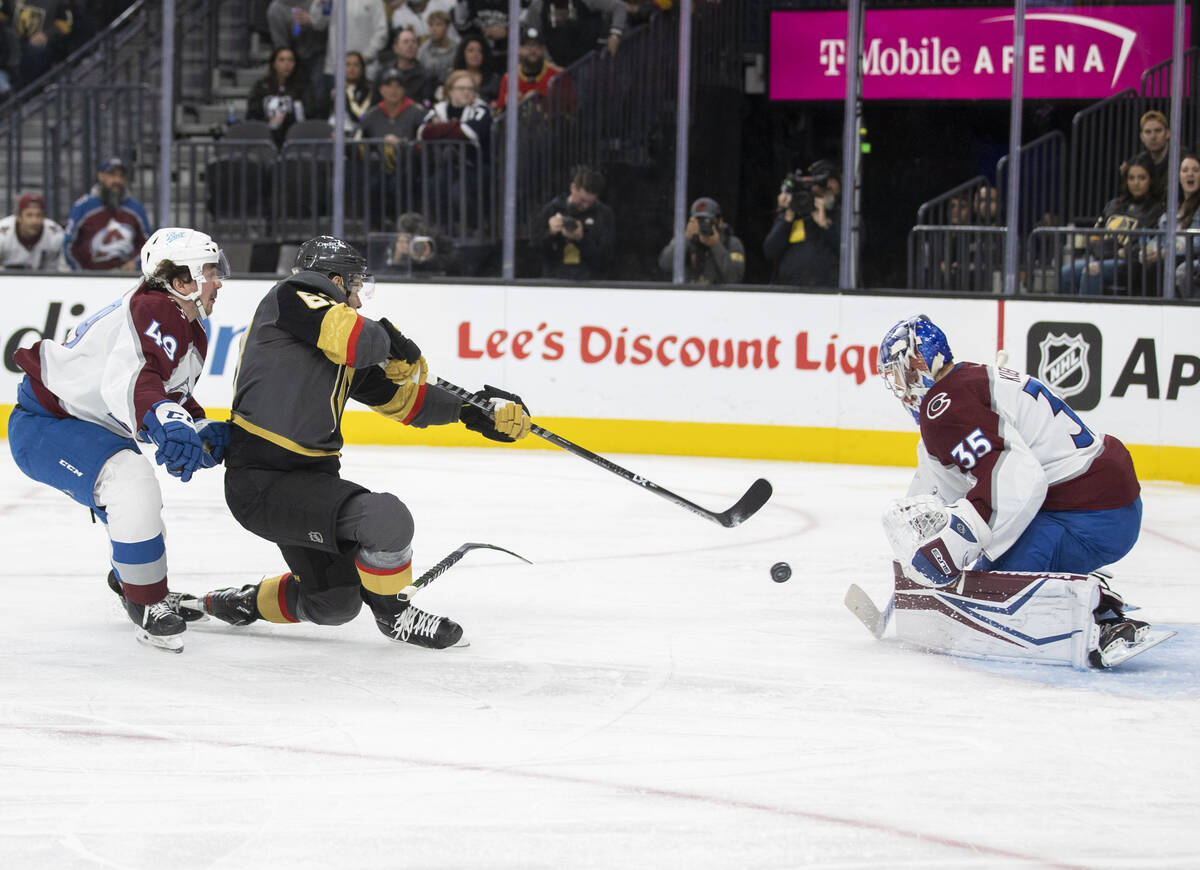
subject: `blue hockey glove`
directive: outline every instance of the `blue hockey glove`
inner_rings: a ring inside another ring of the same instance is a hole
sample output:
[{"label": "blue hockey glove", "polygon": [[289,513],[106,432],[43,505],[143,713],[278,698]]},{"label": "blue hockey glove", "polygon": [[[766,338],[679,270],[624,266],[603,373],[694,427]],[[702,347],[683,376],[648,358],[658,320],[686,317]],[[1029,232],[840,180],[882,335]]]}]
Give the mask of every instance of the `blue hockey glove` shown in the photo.
[{"label": "blue hockey glove", "polygon": [[166,467],[169,473],[180,478],[184,482],[188,482],[195,470],[204,464],[205,454],[202,441],[196,431],[191,417],[181,406],[167,399],[155,404],[142,419],[149,438],[156,446],[155,460]]},{"label": "blue hockey glove", "polygon": [[195,421],[195,427],[207,451],[215,463],[223,460],[231,438],[231,428],[229,423],[202,418]]}]

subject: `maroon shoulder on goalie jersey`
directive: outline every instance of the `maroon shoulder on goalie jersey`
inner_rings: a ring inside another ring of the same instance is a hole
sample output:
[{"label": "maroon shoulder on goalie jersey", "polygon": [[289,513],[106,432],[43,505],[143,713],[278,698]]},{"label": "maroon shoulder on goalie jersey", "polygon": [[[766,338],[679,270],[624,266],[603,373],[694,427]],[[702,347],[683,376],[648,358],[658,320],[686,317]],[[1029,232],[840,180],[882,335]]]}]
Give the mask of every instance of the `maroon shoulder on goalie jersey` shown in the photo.
[{"label": "maroon shoulder on goalie jersey", "polygon": [[965,362],[958,364],[930,390],[921,405],[920,426],[922,440],[930,455],[944,466],[969,472],[976,480],[967,497],[985,521],[989,521],[996,504],[994,489],[1002,484],[1006,470],[1004,460],[1018,439],[1046,471],[1048,487],[1041,510],[1105,510],[1127,505],[1139,496],[1140,489],[1127,448],[1111,435],[1092,433],[1066,405],[1043,388],[1038,380],[1010,369]]}]

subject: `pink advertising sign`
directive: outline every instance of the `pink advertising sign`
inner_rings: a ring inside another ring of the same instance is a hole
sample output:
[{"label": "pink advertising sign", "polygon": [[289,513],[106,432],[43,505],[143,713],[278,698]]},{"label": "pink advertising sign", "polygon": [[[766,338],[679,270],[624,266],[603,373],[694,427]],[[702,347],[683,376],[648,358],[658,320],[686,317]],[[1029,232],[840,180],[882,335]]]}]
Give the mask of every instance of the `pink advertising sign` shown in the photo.
[{"label": "pink advertising sign", "polygon": [[[1013,10],[994,7],[884,10],[866,11],[863,43],[864,99],[1010,99],[1013,56]],[[1130,87],[1138,87],[1142,71],[1171,57],[1173,6],[1038,7],[1026,13],[1024,96],[1028,98],[1102,98]],[[776,11],[771,13],[769,87],[771,100],[845,99],[847,13]],[[1190,32],[1190,9],[1185,31]]]}]

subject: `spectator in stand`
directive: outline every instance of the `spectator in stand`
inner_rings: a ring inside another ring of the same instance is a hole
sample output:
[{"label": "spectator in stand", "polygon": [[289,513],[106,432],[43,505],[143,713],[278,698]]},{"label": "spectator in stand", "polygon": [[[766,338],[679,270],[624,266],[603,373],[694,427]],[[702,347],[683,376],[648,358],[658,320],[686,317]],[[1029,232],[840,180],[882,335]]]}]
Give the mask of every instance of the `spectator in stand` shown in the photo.
[{"label": "spectator in stand", "polygon": [[487,41],[482,37],[472,34],[464,38],[459,44],[453,64],[455,71],[466,71],[475,85],[477,96],[490,104],[498,98],[501,79],[501,73],[495,72]]},{"label": "spectator in stand", "polygon": [[[1200,264],[1200,157],[1186,152],[1181,159],[1179,174],[1180,191],[1177,218],[1177,234],[1175,242],[1176,282],[1177,293],[1184,298],[1197,295],[1197,268]],[[1145,295],[1161,296],[1162,278],[1162,246],[1157,238],[1152,238],[1146,244],[1144,251],[1138,251],[1143,264]],[[1159,229],[1166,231],[1166,212],[1158,220]],[[1140,289],[1135,283],[1134,291]]]},{"label": "spectator in stand", "polygon": [[[344,97],[346,112],[345,129],[347,136],[358,135],[363,117],[373,106],[375,93],[366,77],[366,63],[360,52],[350,51],[345,56],[345,69],[346,87]],[[330,123],[334,124],[334,115],[330,113]]]},{"label": "spectator in stand", "polygon": [[1153,165],[1150,156],[1140,155],[1131,160],[1125,169],[1121,192],[1107,203],[1095,226],[1107,232],[1089,237],[1085,257],[1063,266],[1060,275],[1060,293],[1101,294],[1106,286],[1127,283],[1130,244],[1140,247],[1141,241],[1113,231],[1140,229],[1154,229],[1163,210],[1163,202],[1153,193],[1152,176]]},{"label": "spectator in stand", "polygon": [[381,73],[394,70],[400,73],[405,92],[409,98],[427,107],[433,102],[436,84],[417,59],[419,47],[417,38],[411,27],[405,27],[397,31],[391,52],[385,53],[380,58]]},{"label": "spectator in stand", "polygon": [[275,49],[288,48],[292,50],[298,68],[316,91],[321,89],[324,75],[326,34],[313,27],[313,20],[306,5],[297,5],[302,0],[271,0],[267,10],[267,18],[271,42]]},{"label": "spectator in stand", "polygon": [[12,94],[17,81],[20,61],[20,43],[13,25],[12,0],[0,0],[0,105]]},{"label": "spectator in stand", "polygon": [[[381,101],[364,114],[361,124],[361,137],[367,139],[384,139],[390,147],[416,138],[416,134],[425,117],[426,110],[406,95],[403,72],[398,69],[392,68],[384,71],[379,84]],[[394,156],[391,162],[394,168]]]},{"label": "spectator in stand", "polygon": [[[359,51],[366,60],[368,79],[375,79],[379,70],[379,53],[387,46],[388,32],[388,22],[383,3],[379,0],[346,0],[346,51]],[[312,0],[308,11],[314,29],[327,33],[327,38],[324,68],[325,82],[320,92],[327,92],[331,89],[334,76],[333,61],[337,55],[333,30],[330,26],[334,3],[329,0]]]},{"label": "spectator in stand", "polygon": [[464,187],[469,213],[461,218],[482,221],[482,215],[476,213],[476,203],[486,205],[488,193],[488,170],[490,159],[490,138],[493,119],[489,106],[477,96],[473,79],[467,71],[457,70],[450,73],[445,84],[446,99],[438,102],[428,111],[416,137],[425,141],[458,140],[472,143],[477,147],[467,149],[461,168],[458,160],[434,161],[437,167],[434,174],[435,196],[446,197],[452,209],[457,209]]},{"label": "spectator in stand", "polygon": [[[529,94],[538,93],[547,99],[550,82],[562,72],[562,68],[547,61],[545,44],[537,28],[527,28],[522,31],[519,52],[518,83],[519,101],[523,101]],[[506,106],[508,83],[508,77],[506,72],[501,80],[496,105],[502,111]]]},{"label": "spectator in stand", "polygon": [[400,186],[406,174],[397,175],[398,150],[402,144],[414,139],[427,110],[406,96],[403,73],[395,67],[384,71],[379,86],[381,101],[367,112],[362,121],[360,133],[362,139],[384,140],[379,149],[383,160],[368,164],[375,177],[370,198],[371,208],[370,217],[371,227],[382,227],[384,216],[394,216],[398,210],[397,205],[403,194]]},{"label": "spectator in stand", "polygon": [[533,0],[521,18],[526,25],[538,28],[543,35],[551,60],[565,68],[594,49],[602,48],[615,55],[626,26],[628,11],[624,0]]},{"label": "spectator in stand", "polygon": [[661,12],[670,11],[674,5],[673,0],[627,0],[626,5],[627,12],[626,27],[631,28],[647,23]]},{"label": "spectator in stand", "polygon": [[276,48],[271,55],[266,76],[254,84],[248,97],[246,119],[265,121],[270,128],[276,145],[281,146],[288,130],[296,121],[301,121],[315,116],[313,91],[308,81],[301,75],[296,74],[296,62],[294,53],[288,48]]},{"label": "spectator in stand", "polygon": [[976,189],[973,198],[973,209],[969,223],[975,226],[1001,226],[1000,213],[1000,200],[998,188],[986,183]]},{"label": "spectator in stand", "polygon": [[1166,116],[1161,111],[1149,110],[1142,115],[1139,122],[1139,136],[1145,148],[1132,159],[1121,164],[1120,170],[1123,180],[1129,164],[1140,157],[1148,160],[1151,172],[1152,194],[1158,198],[1165,199],[1168,171],[1168,160],[1169,144],[1171,135]]},{"label": "spectator in stand", "polygon": [[25,269],[43,271],[62,271],[65,266],[63,259],[63,228],[54,221],[46,218],[44,197],[37,193],[25,193],[18,200],[16,212],[0,220],[0,270]]},{"label": "spectator in stand", "polygon": [[428,13],[427,22],[429,37],[419,46],[417,59],[434,83],[436,99],[442,99],[441,84],[452,69],[459,40],[457,34],[453,32],[451,15],[444,10],[436,9]]},{"label": "spectator in stand", "polygon": [[97,172],[97,182],[89,193],[79,198],[72,207],[64,233],[63,245],[66,262],[72,270],[101,271],[109,270],[136,271],[140,268],[139,254],[152,231],[144,206],[127,192],[126,165],[120,158],[113,156],[104,161]]},{"label": "spectator in stand", "polygon": [[28,85],[67,57],[72,43],[72,36],[76,23],[73,4],[67,0],[18,0],[15,7],[15,28],[19,43],[20,55],[18,79],[21,86]]},{"label": "spectator in stand", "polygon": [[803,173],[795,173],[784,181],[777,199],[776,218],[763,243],[764,254],[774,265],[772,284],[812,287],[835,287],[838,280],[840,233],[838,200],[840,193],[840,170],[831,160],[818,160]]},{"label": "spectator in stand", "polygon": [[[395,8],[390,17],[390,23],[393,34],[406,27],[410,28],[416,36],[419,44],[423,45],[431,35],[428,25],[428,16],[434,11],[446,12],[448,19],[454,8],[453,0],[407,0]],[[455,42],[458,34],[454,34]]]},{"label": "spectator in stand", "polygon": [[542,277],[573,281],[594,280],[606,278],[612,265],[615,252],[615,219],[612,209],[599,199],[604,187],[603,174],[589,167],[579,166],[573,172],[568,192],[557,196],[544,205],[534,224],[533,245],[542,256]]},{"label": "spectator in stand", "polygon": [[[727,285],[741,283],[745,270],[745,256],[743,243],[724,222],[719,204],[713,198],[703,197],[693,202],[685,229],[686,250],[684,255],[685,281],[690,283]],[[668,275],[673,274],[675,243],[674,238],[659,252],[659,270]]]},{"label": "spectator in stand", "polygon": [[[454,12],[454,25],[464,41],[469,34],[483,38],[489,57],[499,59],[507,57],[508,19],[508,0],[458,0]],[[488,72],[500,73],[499,69],[489,69]]]}]

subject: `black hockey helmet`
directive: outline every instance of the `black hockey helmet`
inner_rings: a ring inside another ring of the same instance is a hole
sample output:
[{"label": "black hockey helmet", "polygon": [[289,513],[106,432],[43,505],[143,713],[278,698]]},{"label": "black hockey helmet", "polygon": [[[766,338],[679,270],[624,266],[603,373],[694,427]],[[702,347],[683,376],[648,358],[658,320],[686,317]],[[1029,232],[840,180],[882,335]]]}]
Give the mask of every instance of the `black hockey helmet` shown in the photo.
[{"label": "black hockey helmet", "polygon": [[362,298],[368,298],[374,285],[374,280],[367,270],[367,261],[353,246],[333,236],[324,235],[313,238],[303,243],[298,250],[293,271],[312,270],[329,276],[336,275],[341,277],[347,294],[357,290]]}]

